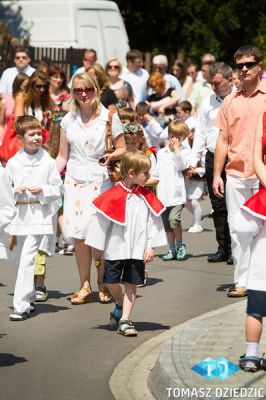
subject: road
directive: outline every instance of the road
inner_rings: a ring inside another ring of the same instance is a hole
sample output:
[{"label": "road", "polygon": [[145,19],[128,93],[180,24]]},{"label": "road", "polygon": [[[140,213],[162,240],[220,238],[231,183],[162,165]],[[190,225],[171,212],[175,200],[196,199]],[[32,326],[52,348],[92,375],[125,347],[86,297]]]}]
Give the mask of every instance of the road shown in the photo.
[{"label": "road", "polygon": [[184,237],[188,252],[188,259],[183,262],[164,262],[159,258],[165,249],[157,250],[157,256],[152,264],[148,266],[149,275],[147,287],[140,289],[132,318],[139,333],[136,338],[126,338],[110,330],[108,326],[109,314],[113,309],[114,304],[104,305],[97,302],[96,269],[92,269],[92,281],[95,302],[79,306],[72,306],[67,298],[80,286],[74,257],[57,255],[49,259],[46,283],[49,293],[49,300],[45,303],[38,303],[33,317],[23,322],[10,322],[9,318],[14,282],[13,271],[5,261],[0,263],[0,400],[109,400],[113,399],[108,383],[111,373],[120,360],[142,343],[161,332],[192,318],[236,301],[226,297],[225,292],[232,282],[233,268],[225,263],[209,264],[206,260],[207,255],[216,250],[216,246],[212,219],[206,216],[211,208],[206,198],[202,203],[205,215],[203,223],[205,230],[200,234],[188,234],[187,229],[192,217],[184,210]]}]

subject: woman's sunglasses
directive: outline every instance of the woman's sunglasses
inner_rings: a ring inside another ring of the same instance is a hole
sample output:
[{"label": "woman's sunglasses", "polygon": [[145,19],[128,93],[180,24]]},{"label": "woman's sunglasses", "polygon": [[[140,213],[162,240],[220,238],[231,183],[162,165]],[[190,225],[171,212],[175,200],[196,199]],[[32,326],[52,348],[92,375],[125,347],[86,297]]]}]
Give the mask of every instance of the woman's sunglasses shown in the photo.
[{"label": "woman's sunglasses", "polygon": [[118,65],[114,65],[116,66],[109,65],[107,68],[111,70],[112,69],[119,70],[120,67]]},{"label": "woman's sunglasses", "polygon": [[42,88],[46,89],[47,88],[47,84],[36,84],[35,83],[34,88],[40,89]]},{"label": "woman's sunglasses", "polygon": [[87,87],[85,88],[74,88],[74,90],[73,90],[75,95],[82,95],[84,91],[86,95],[94,93],[94,88],[92,87]]}]

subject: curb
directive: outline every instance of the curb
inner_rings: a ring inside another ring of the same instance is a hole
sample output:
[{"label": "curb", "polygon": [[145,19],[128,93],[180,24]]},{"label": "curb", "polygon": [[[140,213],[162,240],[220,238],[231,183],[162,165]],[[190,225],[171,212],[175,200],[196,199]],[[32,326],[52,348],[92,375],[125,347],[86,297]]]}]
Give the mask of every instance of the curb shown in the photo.
[{"label": "curb", "polygon": [[[166,393],[165,388],[171,386],[171,380],[167,370],[165,373],[165,364],[160,355],[161,350],[165,348],[169,357],[171,358],[171,344],[170,340],[178,333],[182,334],[184,329],[202,321],[200,325],[199,334],[202,335],[202,328],[207,327],[206,320],[216,320],[222,315],[233,311],[243,307],[244,301],[241,301],[234,304],[223,307],[217,310],[214,310],[194,318],[172,328],[145,342],[121,361],[114,370],[109,382],[110,388],[113,395],[116,400],[138,400],[145,399],[150,400],[159,399],[163,400],[162,391],[162,387],[164,387],[164,396]],[[183,350],[179,365],[185,373],[187,370],[186,360],[188,353],[192,347],[192,344],[189,349],[187,345]],[[154,396],[150,387],[151,383],[157,397]],[[193,327],[192,336],[195,338],[196,331]],[[175,377],[178,378],[176,369],[175,371]],[[175,385],[177,384],[177,380],[175,379]]]}]

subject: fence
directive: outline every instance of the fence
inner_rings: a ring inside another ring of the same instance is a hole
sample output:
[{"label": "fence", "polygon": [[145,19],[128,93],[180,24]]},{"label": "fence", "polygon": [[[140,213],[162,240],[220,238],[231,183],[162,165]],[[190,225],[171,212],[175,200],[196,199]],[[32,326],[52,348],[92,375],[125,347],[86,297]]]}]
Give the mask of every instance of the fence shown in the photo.
[{"label": "fence", "polygon": [[[66,74],[68,81],[75,67],[78,67],[82,65],[83,54],[85,49],[67,48],[51,48],[35,47],[29,46],[29,50],[31,59],[31,65],[36,67],[41,60],[50,63],[54,63],[60,65],[63,69]],[[13,61],[14,55],[14,51],[13,47],[8,44],[3,44],[0,48],[0,74],[2,74],[3,70],[14,65]]]}]

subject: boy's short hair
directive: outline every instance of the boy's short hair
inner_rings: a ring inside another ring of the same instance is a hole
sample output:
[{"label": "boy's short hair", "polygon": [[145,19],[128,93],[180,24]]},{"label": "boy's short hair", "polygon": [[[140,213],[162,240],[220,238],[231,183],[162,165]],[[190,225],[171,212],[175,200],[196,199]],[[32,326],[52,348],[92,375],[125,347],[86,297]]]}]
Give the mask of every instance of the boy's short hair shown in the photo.
[{"label": "boy's short hair", "polygon": [[137,118],[137,115],[133,108],[129,107],[125,107],[118,110],[118,114],[120,119],[126,119],[133,123],[136,122]]},{"label": "boy's short hair", "polygon": [[150,108],[149,104],[144,101],[139,102],[136,106],[136,112],[138,115],[142,115],[149,114],[149,110]]},{"label": "boy's short hair", "polygon": [[192,110],[192,106],[190,102],[186,100],[181,102],[178,105],[178,107],[180,107],[182,111],[187,112],[191,112]]},{"label": "boy's short hair", "polygon": [[41,130],[41,124],[39,120],[33,116],[29,115],[24,115],[26,116],[21,116],[17,117],[14,123],[15,129],[18,136],[22,137],[30,130]]},{"label": "boy's short hair", "polygon": [[189,129],[186,123],[177,121],[173,120],[175,121],[170,121],[169,125],[168,126],[168,135],[170,135],[173,137],[187,137],[189,133]]},{"label": "boy's short hair", "polygon": [[151,163],[150,159],[146,156],[144,152],[137,150],[136,151],[132,151],[125,153],[125,154],[122,158],[120,165],[120,170],[122,178],[126,178],[128,175],[129,170],[133,170],[136,175],[142,172],[147,171],[151,168]]},{"label": "boy's short hair", "polygon": [[142,54],[139,50],[135,49],[131,49],[133,50],[129,50],[126,54],[126,60],[129,61],[133,62],[137,59],[135,58],[142,58]]},{"label": "boy's short hair", "polygon": [[234,62],[236,62],[236,61],[244,56],[253,56],[255,60],[257,63],[262,62],[263,58],[261,50],[257,47],[252,45],[244,45],[237,49],[237,50],[234,55]]}]

